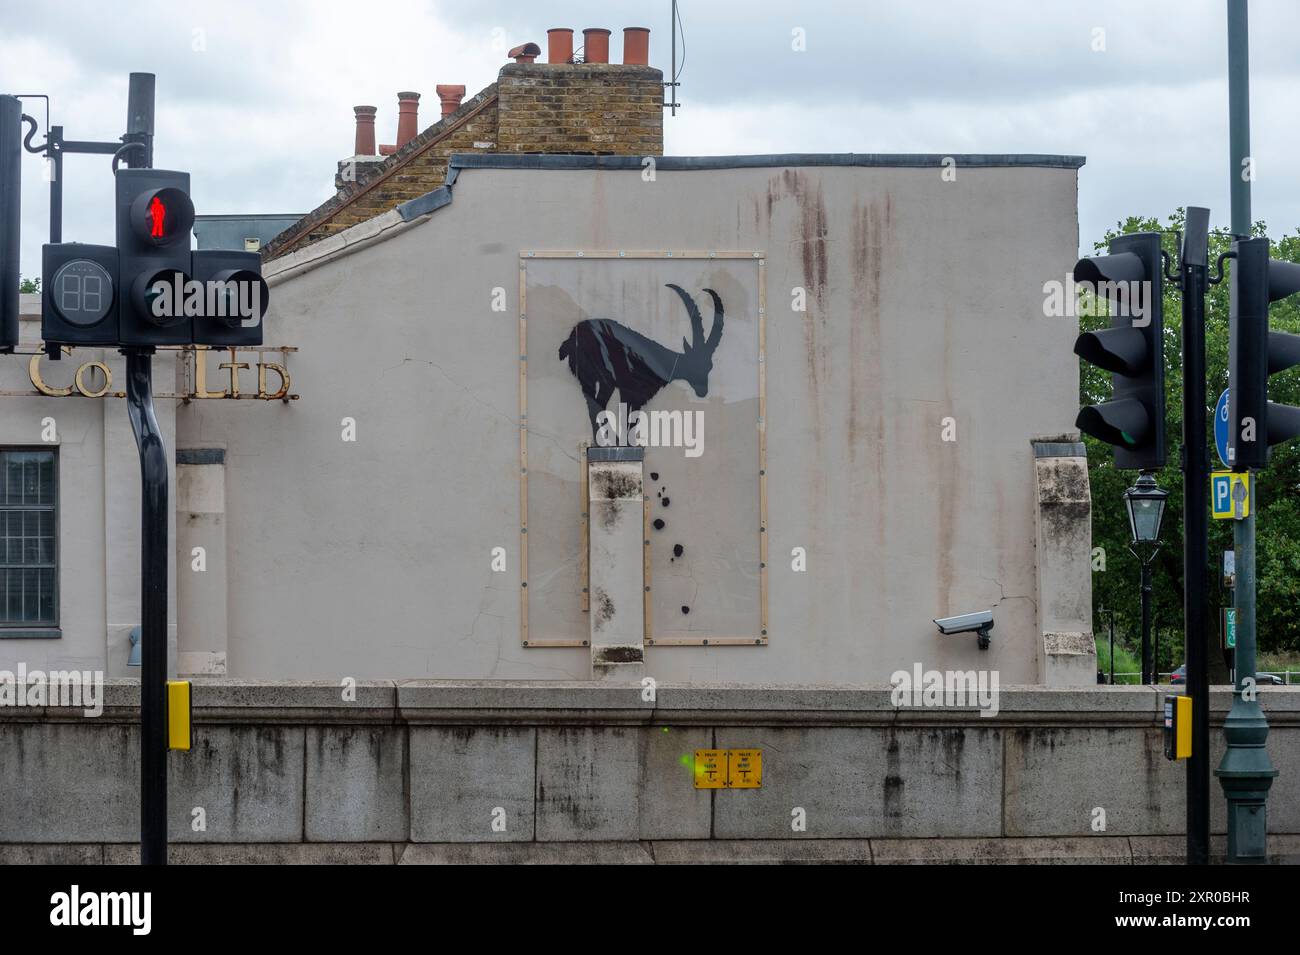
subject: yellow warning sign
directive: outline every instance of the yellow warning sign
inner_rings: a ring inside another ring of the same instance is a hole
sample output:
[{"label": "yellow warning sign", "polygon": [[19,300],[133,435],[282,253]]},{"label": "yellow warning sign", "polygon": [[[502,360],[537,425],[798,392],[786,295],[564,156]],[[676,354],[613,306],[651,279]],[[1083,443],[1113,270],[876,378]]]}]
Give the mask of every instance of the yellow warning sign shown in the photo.
[{"label": "yellow warning sign", "polygon": [[726,784],[727,750],[695,750],[694,772],[695,788],[704,789],[712,789],[723,788]]},{"label": "yellow warning sign", "polygon": [[760,788],[762,777],[762,751],[757,749],[737,749],[729,751],[728,786],[732,788]]},{"label": "yellow warning sign", "polygon": [[760,788],[762,781],[762,751],[758,749],[711,750],[696,750],[694,756],[694,776],[695,788],[704,789],[735,788]]}]

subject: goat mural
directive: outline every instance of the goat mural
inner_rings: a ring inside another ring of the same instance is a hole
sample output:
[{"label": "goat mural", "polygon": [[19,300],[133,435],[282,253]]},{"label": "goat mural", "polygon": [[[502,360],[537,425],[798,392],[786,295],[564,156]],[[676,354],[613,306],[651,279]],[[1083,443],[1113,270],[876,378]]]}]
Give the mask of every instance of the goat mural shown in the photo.
[{"label": "goat mural", "polygon": [[599,430],[598,417],[606,408],[616,388],[630,415],[641,409],[671,380],[684,380],[700,398],[707,395],[713,355],[719,345],[723,331],[724,307],[719,295],[712,289],[702,289],[712,297],[714,312],[712,327],[706,339],[699,309],[689,294],[677,285],[669,283],[666,287],[674,290],[684,303],[691,323],[692,340],[682,339],[683,351],[678,353],[612,319],[587,319],[575,325],[559,349],[558,358],[568,360],[570,370],[578,381],[586,399],[595,440]]}]

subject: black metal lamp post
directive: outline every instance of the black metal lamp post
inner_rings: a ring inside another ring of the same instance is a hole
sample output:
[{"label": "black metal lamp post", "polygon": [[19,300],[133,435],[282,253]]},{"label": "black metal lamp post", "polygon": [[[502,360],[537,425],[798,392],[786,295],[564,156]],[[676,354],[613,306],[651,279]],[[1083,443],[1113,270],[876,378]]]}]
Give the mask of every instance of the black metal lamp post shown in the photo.
[{"label": "black metal lamp post", "polygon": [[1146,684],[1154,682],[1151,636],[1151,563],[1162,544],[1160,537],[1161,525],[1169,492],[1157,485],[1153,476],[1148,472],[1142,472],[1136,484],[1126,489],[1123,496],[1130,523],[1130,550],[1141,562],[1141,587],[1142,631],[1141,640],[1142,672],[1141,683]]}]

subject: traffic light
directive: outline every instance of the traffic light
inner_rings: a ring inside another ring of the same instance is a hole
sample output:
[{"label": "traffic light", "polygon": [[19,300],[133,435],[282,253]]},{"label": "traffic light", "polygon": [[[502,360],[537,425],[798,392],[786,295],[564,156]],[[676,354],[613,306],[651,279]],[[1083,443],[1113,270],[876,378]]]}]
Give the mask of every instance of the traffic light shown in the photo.
[{"label": "traffic light", "polygon": [[190,233],[194,217],[187,173],[141,168],[116,171],[117,247],[68,243],[43,246],[43,338],[52,354],[58,356],[57,345],[142,346],[203,344],[220,347],[257,346],[263,343],[262,321],[269,303],[269,290],[261,275],[261,255],[239,251],[207,250],[190,252]]},{"label": "traffic light", "polygon": [[192,276],[204,289],[204,312],[193,320],[193,343],[220,347],[263,345],[263,320],[269,301],[269,290],[261,275],[261,255],[254,252],[215,250],[199,250],[192,253]]},{"label": "traffic light", "polygon": [[60,355],[56,345],[116,345],[119,333],[119,314],[116,290],[118,278],[118,251],[113,247],[77,243],[43,244],[42,251],[42,338],[54,357]]},{"label": "traffic light", "polygon": [[189,194],[189,173],[143,168],[123,168],[116,170],[116,190],[119,309],[119,343],[128,346],[189,344],[192,340],[192,320],[196,313],[192,298],[186,294],[191,266],[190,235],[195,213]]},{"label": "traffic light", "polygon": [[21,163],[22,113],[20,101],[16,97],[0,94],[0,353],[12,353],[19,340],[19,299]]},{"label": "traffic light", "polygon": [[1300,336],[1269,331],[1268,304],[1300,291],[1300,264],[1270,259],[1268,238],[1260,237],[1234,241],[1235,261],[1231,279],[1229,365],[1229,455],[1234,471],[1266,467],[1271,446],[1300,435],[1300,408],[1270,402],[1267,398],[1267,377],[1300,364]]},{"label": "traffic light", "polygon": [[1154,470],[1165,466],[1165,422],[1163,340],[1163,264],[1160,233],[1148,232],[1119,236],[1109,243],[1110,254],[1081,259],[1074,268],[1074,282],[1091,286],[1099,299],[1106,298],[1111,304],[1112,327],[1079,335],[1073,351],[1086,361],[1112,373],[1113,400],[1081,409],[1075,424],[1082,431],[1114,446],[1116,468]]}]

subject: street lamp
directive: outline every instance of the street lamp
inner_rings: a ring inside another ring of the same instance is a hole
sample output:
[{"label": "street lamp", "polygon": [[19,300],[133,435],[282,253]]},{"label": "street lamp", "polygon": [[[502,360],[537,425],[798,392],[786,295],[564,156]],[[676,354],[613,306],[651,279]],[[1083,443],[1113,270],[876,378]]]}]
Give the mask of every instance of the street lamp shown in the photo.
[{"label": "street lamp", "polygon": [[1169,492],[1159,487],[1151,473],[1144,471],[1140,475],[1136,484],[1125,490],[1123,497],[1129,520],[1131,533],[1130,550],[1141,562],[1141,585],[1142,629],[1141,644],[1143,684],[1157,682],[1153,670],[1151,639],[1151,562],[1162,544],[1160,537],[1161,525]]}]

